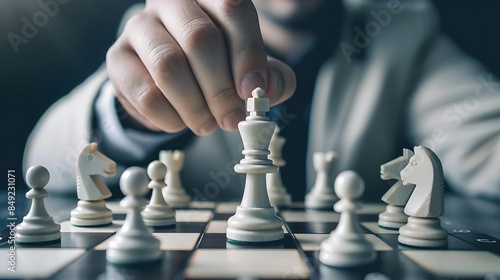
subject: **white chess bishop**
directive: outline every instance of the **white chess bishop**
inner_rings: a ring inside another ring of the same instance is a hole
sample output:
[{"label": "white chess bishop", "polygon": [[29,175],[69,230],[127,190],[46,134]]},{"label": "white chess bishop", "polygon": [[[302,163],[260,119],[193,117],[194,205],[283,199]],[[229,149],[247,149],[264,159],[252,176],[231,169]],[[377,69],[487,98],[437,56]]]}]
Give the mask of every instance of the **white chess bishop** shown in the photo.
[{"label": "white chess bishop", "polygon": [[403,226],[399,229],[399,235],[398,239],[399,243],[415,247],[431,248],[440,247],[446,247],[448,243],[448,232],[441,227],[441,223],[439,217],[443,214],[444,208],[444,178],[442,165],[440,160],[434,152],[426,147],[418,146],[414,148],[414,156],[411,157],[408,165],[402,170],[400,175],[404,185],[411,184],[416,185],[405,207],[404,212],[409,216],[407,224]]},{"label": "white chess bishop", "polygon": [[383,228],[395,230],[399,230],[399,228],[407,223],[408,217],[404,212],[404,208],[413,191],[415,186],[411,184],[404,185],[401,179],[400,173],[406,166],[409,162],[411,157],[414,155],[412,151],[407,149],[403,149],[403,155],[382,165],[380,169],[381,179],[386,180],[390,180],[392,179],[397,180],[384,195],[381,200],[387,203],[386,210],[379,215],[378,225]]},{"label": "white chess bishop", "polygon": [[331,209],[335,203],[338,199],[333,189],[329,185],[330,180],[331,168],[336,158],[336,152],[330,151],[325,153],[319,152],[315,152],[313,155],[313,165],[316,172],[316,176],[315,183],[305,198],[305,207],[309,209],[316,209],[320,210],[325,209]]},{"label": "white chess bishop", "polygon": [[148,190],[148,184],[149,180],[145,170],[139,167],[130,167],[125,170],[120,178],[120,189],[126,197],[120,201],[120,206],[127,209],[126,219],[122,227],[118,230],[113,238],[109,243],[109,246],[106,252],[106,258],[108,262],[121,265],[129,265],[133,264],[154,262],[162,257],[162,253],[160,249],[160,241],[152,235],[150,228],[146,226],[141,215],[141,211],[144,207],[145,200],[144,196]]},{"label": "white chess bishop", "polygon": [[166,187],[162,189],[163,196],[168,205],[175,208],[186,207],[190,204],[191,198],[186,192],[182,184],[180,176],[180,172],[183,166],[185,157],[183,151],[179,150],[171,151],[173,150],[165,150],[160,152],[159,159],[167,168],[165,179]]},{"label": "white chess bishop", "polygon": [[147,226],[158,227],[171,226],[176,224],[175,213],[166,202],[162,194],[162,190],[165,186],[164,179],[167,169],[165,165],[157,159],[148,165],[147,172],[151,180],[148,185],[148,188],[152,189],[152,192],[149,204],[145,208],[142,212],[142,214],[144,221]]},{"label": "white chess bishop", "polygon": [[322,242],[319,256],[319,260],[324,264],[336,267],[351,267],[363,265],[373,262],[376,258],[376,252],[373,245],[366,239],[360,227],[355,210],[359,208],[357,201],[361,197],[364,191],[364,182],[360,176],[353,171],[348,170],[340,173],[336,178],[334,187],[336,193],[340,199],[334,206],[335,211],[341,213],[339,222],[335,230],[331,232],[328,238]]},{"label": "white chess bishop", "polygon": [[23,220],[16,228],[15,241],[21,243],[36,243],[56,241],[61,238],[60,225],[54,222],[53,218],[48,213],[44,204],[44,199],[50,196],[49,195],[48,191],[44,189],[50,179],[50,175],[47,169],[42,166],[32,166],[27,170],[26,177],[27,184],[32,189],[27,192],[26,196],[28,199],[32,199],[32,202],[30,210]]},{"label": "white chess bishop", "polygon": [[78,156],[76,166],[76,175],[77,195],[79,200],[76,208],[71,211],[71,217],[70,221],[72,225],[85,227],[94,226],[100,226],[107,225],[112,223],[112,211],[106,207],[105,199],[111,197],[111,193],[104,181],[102,177],[110,177],[115,176],[116,167],[116,163],[97,150],[97,143],[93,142],[84,146],[81,150]]},{"label": "white chess bishop", "polygon": [[270,151],[269,159],[271,159],[274,165],[275,165],[279,168],[278,172],[274,173],[268,173],[266,178],[267,182],[267,188],[270,201],[272,205],[279,208],[286,207],[291,205],[291,195],[287,191],[282,181],[280,169],[285,166],[286,162],[282,157],[282,148],[286,141],[285,138],[279,135],[280,130],[277,126],[272,136],[269,149]]},{"label": "white chess bishop", "polygon": [[240,244],[280,241],[285,236],[282,228],[283,222],[275,213],[275,208],[271,206],[267,191],[266,182],[266,173],[276,173],[278,169],[267,156],[270,154],[269,148],[270,142],[275,129],[275,123],[270,121],[266,114],[269,110],[269,99],[264,97],[264,91],[258,87],[252,93],[252,98],[247,99],[247,110],[249,113],[245,121],[241,121],[238,125],[239,130],[243,143],[244,149],[242,153],[245,157],[234,168],[236,173],[242,173],[246,174],[246,179],[244,193],[241,203],[237,208],[235,215],[229,218],[226,238],[228,242]]}]

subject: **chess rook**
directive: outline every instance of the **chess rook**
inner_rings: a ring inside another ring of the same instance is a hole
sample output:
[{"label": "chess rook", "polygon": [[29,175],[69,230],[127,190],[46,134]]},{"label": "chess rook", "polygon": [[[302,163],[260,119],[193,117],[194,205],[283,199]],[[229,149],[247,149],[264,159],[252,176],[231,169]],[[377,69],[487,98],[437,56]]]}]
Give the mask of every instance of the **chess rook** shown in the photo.
[{"label": "chess rook", "polygon": [[175,225],[176,221],[175,217],[175,213],[166,202],[162,194],[162,190],[165,186],[164,179],[167,169],[164,164],[157,160],[155,160],[148,165],[147,173],[151,180],[148,185],[148,188],[153,190],[152,191],[150,202],[142,212],[142,216],[146,225],[154,227],[159,227]]},{"label": "chess rook", "polygon": [[161,258],[160,241],[152,235],[151,230],[145,224],[142,218],[141,213],[145,202],[144,196],[148,190],[148,177],[144,169],[137,167],[130,167],[125,170],[120,178],[120,189],[126,197],[120,201],[120,206],[127,208],[127,215],[124,223],[110,242],[106,254],[106,258],[108,262],[121,265],[126,265],[153,262]]},{"label": "chess rook", "polygon": [[305,207],[309,209],[331,209],[336,201],[338,201],[338,198],[335,193],[333,189],[329,185],[330,180],[331,168],[336,157],[336,152],[330,151],[326,153],[317,152],[313,154],[313,163],[316,173],[316,178],[315,183],[309,192],[306,196],[305,201]]},{"label": "chess rook", "polygon": [[367,264],[373,262],[376,258],[376,252],[373,245],[367,240],[361,230],[355,211],[359,207],[356,202],[362,195],[364,191],[364,182],[358,174],[349,170],[343,172],[338,175],[335,181],[335,191],[340,199],[334,206],[335,211],[341,213],[340,220],[336,228],[325,241],[322,242],[319,256],[319,260],[324,264],[337,267],[352,267]]},{"label": "chess rook", "polygon": [[186,192],[182,184],[180,176],[180,172],[183,166],[184,160],[184,154],[182,151],[178,150],[173,151],[169,150],[161,151],[160,150],[159,159],[167,168],[165,179],[166,187],[162,191],[164,198],[168,205],[175,208],[186,207],[190,204],[191,198]]},{"label": "chess rook", "polygon": [[252,93],[252,98],[247,99],[247,110],[249,114],[246,119],[238,124],[239,131],[243,142],[244,149],[242,153],[245,157],[234,168],[235,172],[246,174],[246,179],[244,192],[241,204],[237,208],[235,215],[229,218],[228,222],[227,235],[226,235],[228,242],[239,243],[250,243],[269,242],[281,240],[284,235],[282,227],[283,221],[275,213],[275,208],[271,206],[267,191],[266,182],[266,173],[276,173],[278,169],[267,156],[270,154],[269,148],[270,142],[275,129],[275,123],[270,121],[266,114],[269,110],[269,99],[264,98],[264,91],[258,87]]},{"label": "chess rook", "polygon": [[381,179],[386,180],[397,180],[384,195],[381,200],[387,203],[386,210],[379,215],[378,225],[382,228],[393,230],[399,230],[399,228],[407,223],[408,217],[404,212],[404,208],[415,186],[412,184],[404,185],[401,179],[400,173],[406,166],[409,162],[411,157],[414,155],[412,151],[407,149],[403,149],[403,155],[382,165],[380,169]]},{"label": "chess rook", "polygon": [[282,157],[282,148],[286,141],[285,138],[279,135],[280,128],[276,126],[276,128],[271,139],[269,150],[270,150],[269,160],[270,158],[275,166],[279,167],[278,172],[274,173],[268,173],[266,176],[266,180],[268,193],[271,204],[272,205],[279,208],[286,207],[291,205],[291,195],[287,191],[282,181],[280,169],[285,166],[286,162]]},{"label": "chess rook", "polygon": [[97,150],[97,144],[93,142],[84,146],[81,150],[77,159],[76,170],[77,195],[79,200],[76,208],[71,211],[71,223],[76,226],[100,226],[107,225],[112,223],[112,211],[106,207],[104,199],[111,197],[111,193],[107,187],[102,177],[110,177],[115,176],[116,163]]},{"label": "chess rook", "polygon": [[441,162],[435,153],[427,147],[419,146],[414,148],[414,156],[411,157],[409,163],[401,172],[401,178],[404,184],[414,184],[415,187],[405,207],[405,213],[409,216],[407,224],[403,226],[399,229],[399,233],[398,242],[405,245],[427,248],[446,247],[448,243],[448,232],[442,228],[439,217],[443,214],[444,204],[444,177]]},{"label": "chess rook", "polygon": [[21,243],[36,243],[56,241],[61,238],[60,225],[54,222],[53,218],[48,213],[44,204],[44,199],[50,196],[49,195],[48,191],[44,189],[50,179],[50,175],[47,169],[42,166],[33,166],[28,169],[26,176],[27,185],[32,189],[26,193],[26,197],[32,200],[31,208],[23,220],[16,228],[15,241]]}]

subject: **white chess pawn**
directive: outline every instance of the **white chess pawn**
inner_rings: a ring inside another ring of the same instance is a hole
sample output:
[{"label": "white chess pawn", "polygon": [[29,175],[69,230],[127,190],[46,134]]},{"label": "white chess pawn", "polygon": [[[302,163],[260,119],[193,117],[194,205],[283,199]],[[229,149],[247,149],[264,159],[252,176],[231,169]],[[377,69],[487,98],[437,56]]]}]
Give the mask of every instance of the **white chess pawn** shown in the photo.
[{"label": "white chess pawn", "polygon": [[352,267],[367,264],[373,262],[376,258],[376,252],[373,245],[367,240],[361,230],[355,210],[359,208],[356,202],[362,195],[364,191],[364,182],[358,174],[352,171],[344,171],[338,175],[335,181],[335,189],[336,193],[340,199],[334,206],[335,211],[341,213],[339,222],[335,230],[331,232],[330,236],[322,242],[319,257],[320,261],[327,265],[338,267]]},{"label": "white chess pawn", "polygon": [[252,98],[247,99],[247,110],[249,114],[246,119],[238,124],[238,128],[243,142],[244,148],[242,153],[246,156],[234,168],[235,172],[246,174],[246,178],[244,192],[241,203],[237,208],[235,215],[228,219],[228,226],[226,236],[228,242],[232,243],[243,244],[265,242],[275,242],[283,239],[284,233],[282,228],[283,222],[276,214],[275,208],[270,204],[266,184],[266,174],[279,171],[268,157],[271,138],[276,126],[275,123],[270,121],[266,114],[269,110],[269,99],[264,97],[264,91],[258,87],[252,93]]},{"label": "white chess pawn", "polygon": [[172,150],[166,150],[164,151],[160,151],[159,158],[162,163],[166,165],[167,169],[165,179],[166,187],[162,191],[164,198],[168,205],[175,208],[186,207],[190,204],[191,198],[186,192],[182,184],[180,176],[180,172],[183,166],[185,156],[181,150],[170,151]]},{"label": "white chess pawn", "polygon": [[333,189],[329,187],[331,168],[336,157],[336,152],[330,151],[325,153],[317,152],[313,154],[313,164],[316,171],[316,177],[315,184],[306,196],[305,201],[305,207],[309,209],[331,209],[335,203],[338,199]]},{"label": "white chess pawn", "polygon": [[[267,189],[270,201],[272,205],[279,208],[282,207],[286,207],[291,205],[291,195],[287,191],[282,181],[280,169],[277,173],[267,173],[266,178]],[[269,149],[270,151],[269,159],[271,159],[274,165],[280,168],[284,167],[286,163],[282,156],[282,148],[286,141],[285,138],[279,135],[280,128],[277,126],[271,140]]]},{"label": "white chess pawn", "polygon": [[145,170],[139,167],[130,167],[125,170],[120,178],[120,189],[126,197],[120,202],[120,206],[127,209],[127,213],[125,221],[123,225],[117,232],[109,244],[106,254],[107,261],[111,263],[123,265],[153,262],[160,259],[162,255],[160,248],[160,241],[152,235],[151,230],[145,225],[141,215],[141,211],[145,201],[144,196],[148,190],[147,188],[149,180]]},{"label": "white chess pawn", "polygon": [[167,169],[165,165],[158,160],[155,160],[149,164],[147,172],[151,180],[148,185],[148,188],[152,189],[152,192],[150,202],[142,212],[142,216],[146,225],[156,227],[175,225],[176,221],[175,217],[175,213],[166,202],[162,194],[162,190],[165,186],[164,179]]},{"label": "white chess pawn", "polygon": [[30,211],[23,219],[22,223],[16,226],[16,230],[15,241],[21,243],[34,243],[55,241],[61,239],[60,225],[54,222],[53,218],[47,213],[43,200],[49,196],[48,191],[44,189],[50,179],[50,175],[47,169],[42,166],[33,166],[28,169],[26,176],[27,185],[32,189],[26,193],[26,197],[32,200]]}]

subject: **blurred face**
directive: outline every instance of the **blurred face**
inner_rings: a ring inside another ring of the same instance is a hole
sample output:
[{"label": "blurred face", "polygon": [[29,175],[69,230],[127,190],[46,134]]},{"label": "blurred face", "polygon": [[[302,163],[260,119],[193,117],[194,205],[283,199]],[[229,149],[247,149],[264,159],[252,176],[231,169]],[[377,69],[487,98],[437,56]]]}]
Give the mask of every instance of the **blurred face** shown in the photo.
[{"label": "blurred face", "polygon": [[324,5],[330,1],[341,1],[339,0],[252,0],[259,14],[259,16],[264,17],[270,21],[274,22],[276,24],[286,28],[297,29],[302,29],[307,28],[319,13]]}]

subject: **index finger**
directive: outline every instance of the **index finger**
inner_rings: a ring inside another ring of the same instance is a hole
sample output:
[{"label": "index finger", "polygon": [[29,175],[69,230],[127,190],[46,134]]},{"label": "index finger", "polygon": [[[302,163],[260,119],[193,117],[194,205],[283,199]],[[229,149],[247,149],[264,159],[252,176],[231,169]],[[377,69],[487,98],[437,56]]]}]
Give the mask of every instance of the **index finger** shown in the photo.
[{"label": "index finger", "polygon": [[[207,0],[197,0],[200,6],[217,24],[223,32],[228,44],[230,55],[233,77],[238,94],[244,99],[251,97],[251,93],[256,87],[267,88],[268,80],[268,67],[265,49],[259,25],[257,13],[254,6],[250,0],[223,0],[219,1]],[[268,96],[272,101],[275,96]]]}]

